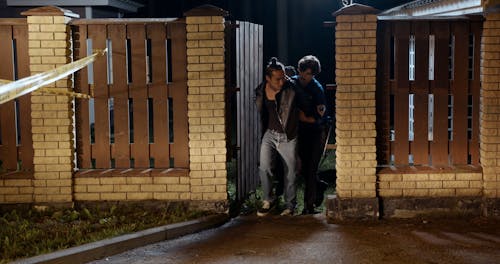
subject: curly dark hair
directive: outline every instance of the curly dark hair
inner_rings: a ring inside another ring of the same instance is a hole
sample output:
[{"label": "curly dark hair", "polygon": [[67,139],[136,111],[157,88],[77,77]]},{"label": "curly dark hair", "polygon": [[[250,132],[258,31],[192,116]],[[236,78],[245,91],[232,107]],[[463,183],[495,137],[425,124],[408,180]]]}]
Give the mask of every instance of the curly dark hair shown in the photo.
[{"label": "curly dark hair", "polygon": [[298,63],[298,68],[300,72],[303,72],[307,70],[307,69],[311,69],[313,75],[316,75],[320,73],[321,71],[321,66],[320,62],[318,58],[312,55],[307,55],[300,59]]}]

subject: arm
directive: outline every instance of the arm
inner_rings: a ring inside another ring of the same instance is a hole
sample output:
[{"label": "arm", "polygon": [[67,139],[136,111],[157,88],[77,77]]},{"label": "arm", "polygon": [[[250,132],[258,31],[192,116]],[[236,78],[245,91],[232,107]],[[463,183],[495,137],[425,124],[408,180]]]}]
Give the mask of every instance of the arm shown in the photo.
[{"label": "arm", "polygon": [[305,115],[305,113],[301,110],[299,110],[299,120],[306,123],[315,123],[316,121],[314,117],[310,117]]},{"label": "arm", "polygon": [[316,84],[315,98],[316,110],[320,117],[322,117],[325,115],[326,111],[326,98],[323,87],[322,86],[315,78],[314,81],[315,86]]}]

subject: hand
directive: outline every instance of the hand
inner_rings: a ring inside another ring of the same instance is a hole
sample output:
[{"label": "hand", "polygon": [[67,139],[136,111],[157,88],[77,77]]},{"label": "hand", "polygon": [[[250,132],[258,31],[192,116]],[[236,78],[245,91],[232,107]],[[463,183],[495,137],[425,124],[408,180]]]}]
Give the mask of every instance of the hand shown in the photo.
[{"label": "hand", "polygon": [[317,105],[316,109],[317,107],[317,110],[318,114],[323,117],[326,111],[326,106],[323,104],[319,105]]},{"label": "hand", "polygon": [[333,122],[333,121],[331,117],[329,116],[323,116],[323,117],[316,120],[316,124],[322,126],[320,125],[331,126]]}]

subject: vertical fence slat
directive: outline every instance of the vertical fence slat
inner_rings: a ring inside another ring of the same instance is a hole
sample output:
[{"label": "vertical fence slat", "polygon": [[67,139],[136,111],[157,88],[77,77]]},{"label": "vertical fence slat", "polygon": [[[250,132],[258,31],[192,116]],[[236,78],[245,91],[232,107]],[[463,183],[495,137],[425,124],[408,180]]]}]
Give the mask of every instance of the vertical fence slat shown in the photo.
[{"label": "vertical fence slat", "polygon": [[468,84],[468,38],[469,36],[466,22],[460,21],[453,23],[453,34],[455,38],[454,59],[454,66],[453,79],[451,85],[453,96],[453,138],[451,144],[452,164],[467,164],[468,145],[467,132],[467,124]]},{"label": "vertical fence slat", "polygon": [[379,69],[377,79],[377,87],[376,98],[377,102],[376,106],[377,116],[376,123],[377,121],[377,158],[378,164],[383,165],[388,164],[390,159],[390,81],[390,65],[391,61],[390,50],[390,44],[392,32],[390,23],[385,22],[379,22],[379,26],[377,34],[377,51],[379,55],[377,57],[377,68]]},{"label": "vertical fence slat", "polygon": [[[95,164],[96,168],[110,168],[110,153],[109,126],[108,94],[107,77],[107,70],[106,59],[101,60],[96,60],[93,64],[93,70],[94,92],[95,96],[94,103],[94,111],[95,121],[94,125],[95,137],[95,142],[92,146],[92,156],[95,160]],[[89,25],[88,30],[88,35],[91,40],[92,38],[92,49],[106,49],[106,25]]]},{"label": "vertical fence slat", "polygon": [[[15,126],[16,128],[15,119],[15,106],[14,99],[0,105],[0,125],[2,140],[2,145],[0,145],[0,156],[2,163],[2,168],[8,170],[17,170],[17,152]],[[12,80],[14,72],[12,57],[13,59],[12,38],[12,26],[0,26],[0,58],[2,58],[4,63],[0,69],[0,79]]]},{"label": "vertical fence slat", "polygon": [[225,75],[225,112],[225,122],[226,144],[228,150],[226,154],[227,161],[231,162],[237,152],[234,142],[235,137],[234,128],[235,122],[233,122],[235,116],[234,112],[236,104],[235,105],[236,88],[237,86],[235,81],[236,73],[235,69],[236,65],[235,59],[236,59],[235,53],[236,41],[235,33],[236,31],[235,21],[225,21],[224,51]]},{"label": "vertical fence slat", "polygon": [[147,114],[148,112],[147,103],[148,93],[146,84],[145,35],[145,26],[133,24],[127,26],[127,35],[130,40],[131,58],[132,63],[131,67],[132,77],[132,81],[129,85],[130,95],[133,100],[133,120],[129,120],[133,123],[133,142],[131,145],[131,153],[134,160],[134,167],[141,168],[145,168],[149,167],[149,146]]},{"label": "vertical fence slat", "polygon": [[[90,128],[89,121],[89,100],[76,100],[75,111],[76,123],[77,155],[78,168],[90,168],[91,166]],[[87,25],[82,25],[80,26],[75,26],[73,30],[75,38],[75,48],[74,52],[75,60],[85,57],[87,50],[87,45],[86,41],[87,37]],[[85,67],[76,72],[75,77],[75,91],[82,93],[89,94],[88,73],[88,67]]]},{"label": "vertical fence slat", "polygon": [[130,168],[130,146],[129,142],[128,97],[129,99],[127,80],[126,55],[127,51],[126,46],[126,30],[125,25],[121,24],[116,25],[108,25],[108,37],[111,41],[111,49],[113,82],[110,86],[110,96],[114,101],[113,109],[114,117],[114,142],[112,145],[112,156],[115,161],[115,168]]},{"label": "vertical fence slat", "polygon": [[[259,121],[257,117],[258,117],[256,106],[253,100],[253,96],[251,96],[252,99],[250,100],[251,106],[252,120],[252,141],[253,146],[252,175],[252,190],[256,189],[258,182],[258,176],[259,150],[259,146],[258,142],[260,137],[257,129]],[[254,88],[258,86],[260,82],[259,76],[263,75],[261,70],[260,72],[261,59],[259,61],[260,55],[260,25],[254,23],[254,33],[253,35],[255,48],[254,63],[254,84],[249,92],[252,94]]]},{"label": "vertical fence slat", "polygon": [[[241,78],[242,78],[241,96],[242,100],[242,105],[243,109],[248,109],[248,87],[249,79],[247,78],[249,70],[248,69],[249,65],[248,64],[249,53],[248,42],[248,30],[249,22],[243,22],[241,31],[242,37],[242,65],[243,65]],[[249,154],[247,150],[248,146],[249,146],[247,125],[248,119],[247,120],[248,111],[242,111],[241,121],[242,123],[242,145],[240,146],[243,152],[242,156],[243,158],[242,162],[244,175],[243,179],[243,186],[244,190],[248,190],[249,179],[248,174],[249,170],[248,163],[249,165],[248,158]]]},{"label": "vertical fence slat", "polygon": [[408,164],[409,145],[408,140],[408,92],[409,88],[408,65],[408,56],[409,44],[410,26],[408,22],[401,22],[395,25],[396,51],[396,59],[395,76],[396,84],[394,117],[395,135],[394,149],[393,153],[395,156],[395,164]]},{"label": "vertical fence slat", "polygon": [[257,33],[257,24],[250,24],[250,42],[251,46],[250,50],[251,54],[250,57],[252,61],[250,63],[251,67],[250,72],[250,85],[248,90],[249,94],[248,98],[249,104],[249,130],[248,128],[249,133],[250,151],[251,155],[249,161],[250,170],[249,173],[251,174],[250,179],[249,189],[254,189],[254,185],[255,183],[254,178],[255,168],[257,164],[257,147],[255,143],[255,134],[252,128],[256,127],[255,126],[255,105],[252,101],[253,96],[251,96],[253,90],[257,85],[257,60],[258,48],[257,44],[258,40],[256,33]]},{"label": "vertical fence slat", "polygon": [[[252,82],[251,77],[252,65],[252,55],[253,55],[251,39],[251,23],[246,21],[245,26],[245,64],[245,96],[244,94],[245,102],[245,109],[251,109],[251,104],[250,100],[251,96],[251,86]],[[251,144],[251,130],[249,129],[251,120],[251,115],[250,111],[244,111],[245,115],[245,129],[246,153],[246,157],[245,161],[247,169],[246,176],[246,185],[245,189],[248,190],[251,188],[251,177],[248,175],[251,171],[252,166],[251,161],[252,163]]]},{"label": "vertical fence slat", "polygon": [[151,155],[155,163],[155,167],[159,167],[168,168],[170,161],[169,143],[168,96],[168,90],[166,76],[166,28],[164,24],[151,24],[147,26],[147,37],[151,40],[151,44],[152,64],[152,84],[150,85],[149,92],[150,97],[153,98],[153,110],[154,138],[154,142],[150,144]]},{"label": "vertical fence slat", "polygon": [[[249,77],[248,98],[249,96],[248,103],[249,108],[248,115],[248,140],[250,143],[249,149],[250,153],[249,158],[249,173],[253,173],[255,168],[256,162],[255,164],[256,159],[255,154],[256,149],[253,130],[249,128],[254,127],[254,114],[255,116],[254,104],[252,101],[252,92],[257,85],[255,76],[256,74],[255,64],[256,64],[256,56],[257,54],[256,49],[255,28],[255,24],[249,23],[249,36],[250,62]],[[253,182],[254,184],[253,175],[249,179],[249,184],[248,188],[253,190]]]},{"label": "vertical fence slat", "polygon": [[174,23],[169,25],[171,34],[172,66],[172,78],[173,84],[169,86],[169,94],[173,102],[174,142],[171,146],[170,153],[173,154],[175,167],[189,167],[188,146],[188,134],[187,111],[187,83],[186,60],[187,56],[186,43],[186,32],[185,23]]},{"label": "vertical fence slat", "polygon": [[472,96],[472,135],[469,146],[469,152],[471,156],[471,164],[475,165],[479,165],[479,117],[480,95],[480,84],[481,86],[480,77],[481,42],[482,26],[482,22],[471,22],[471,30],[473,34],[474,38],[473,63],[473,78],[470,82],[470,86],[471,90],[470,93]]},{"label": "vertical fence slat", "polygon": [[429,159],[428,140],[428,94],[429,76],[428,72],[429,66],[429,22],[419,22],[414,23],[415,41],[415,80],[412,86],[412,90],[414,94],[414,139],[411,146],[414,160],[414,164],[428,164]]},{"label": "vertical fence slat", "polygon": [[448,165],[448,134],[447,136],[448,88],[449,83],[448,76],[448,56],[449,34],[448,22],[433,22],[433,26],[432,31],[435,36],[435,80],[431,82],[432,93],[434,94],[434,122],[433,139],[431,146],[432,165]]},{"label": "vertical fence slat", "polygon": [[[259,33],[258,35],[259,47],[258,62],[256,63],[258,66],[258,82],[262,82],[262,76],[264,71],[263,68],[263,25],[259,25]],[[254,105],[255,113],[255,115],[256,125],[254,129],[254,133],[257,139],[256,142],[257,146],[260,146],[261,142],[261,139],[259,131],[261,131],[261,125],[258,113],[257,112],[256,106],[254,102],[251,103]],[[257,162],[255,165],[255,173],[253,174],[255,185],[255,189],[260,181],[260,180],[258,172],[259,172],[258,164],[260,156],[259,153],[259,147],[257,147],[257,151],[256,156]],[[252,96],[253,98],[253,94],[252,92]]]},{"label": "vertical fence slat", "polygon": [[239,134],[238,132],[240,152],[239,159],[239,179],[240,191],[243,196],[246,192],[246,186],[247,170],[245,161],[246,155],[244,144],[245,144],[244,129],[245,131],[244,120],[244,114],[243,107],[245,103],[245,97],[244,99],[245,90],[244,75],[245,55],[244,42],[245,22],[240,21],[238,31],[238,41],[239,46],[238,53],[238,63],[239,68],[238,75],[238,81],[240,89],[238,95],[239,95],[238,108],[239,110],[237,119],[239,123]]},{"label": "vertical fence slat", "polygon": [[[18,99],[20,107],[20,114],[19,118],[20,122],[21,143],[19,147],[19,154],[22,165],[22,170],[27,171],[33,171],[33,156],[34,152],[33,148],[31,118],[31,92]],[[19,79],[30,76],[30,70],[28,52],[28,30],[27,25],[13,26],[13,36],[15,40],[16,38],[17,54],[18,77]]]},{"label": "vertical fence slat", "polygon": [[242,133],[241,115],[242,110],[240,106],[241,106],[242,102],[241,91],[242,85],[240,75],[241,77],[241,68],[242,64],[241,59],[241,34],[242,22],[237,21],[238,26],[235,31],[235,37],[236,49],[235,53],[236,59],[236,85],[239,89],[236,94],[236,103],[237,107],[236,114],[236,120],[237,138],[236,143],[238,148],[237,157],[237,187],[238,199],[242,199],[245,194],[242,187],[242,177],[244,176],[243,171],[242,157],[243,153],[241,147],[242,142],[241,133]]},{"label": "vertical fence slat", "polygon": [[[254,56],[253,29],[253,24],[248,23],[248,31],[247,33],[248,39],[247,41],[249,53],[248,60],[248,78],[247,91],[246,89],[247,95],[247,106],[249,111],[246,111],[246,118],[247,122],[246,124],[248,128],[252,127],[253,116],[252,109],[252,104],[250,99],[251,98],[251,92],[253,85],[254,79],[253,81],[254,67]],[[247,129],[247,138],[249,154],[247,161],[249,171],[248,174],[250,174],[253,170],[254,165],[253,162],[254,161],[253,154],[253,139],[252,141],[253,134],[251,129]],[[252,189],[252,182],[253,182],[249,176],[248,181],[247,189]]]}]

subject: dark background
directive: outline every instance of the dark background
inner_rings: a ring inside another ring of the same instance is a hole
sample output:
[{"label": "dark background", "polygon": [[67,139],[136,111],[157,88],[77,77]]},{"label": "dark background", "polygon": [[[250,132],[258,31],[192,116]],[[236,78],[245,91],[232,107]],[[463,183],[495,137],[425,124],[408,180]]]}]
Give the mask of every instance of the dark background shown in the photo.
[{"label": "dark background", "polygon": [[[334,28],[324,26],[324,21],[334,21],[333,13],[342,7],[341,0],[132,0],[145,5],[135,13],[124,13],[124,17],[149,18],[164,18],[183,17],[184,12],[201,5],[210,4],[221,8],[229,12],[228,20],[241,20],[263,25],[264,31],[264,65],[272,56],[276,57],[286,65],[296,66],[299,59],[304,56],[310,54],[316,55],[320,59],[322,66],[322,72],[316,78],[323,84],[334,83]],[[0,17],[22,17],[21,12],[31,8],[43,5],[42,1],[33,1],[33,6],[13,6],[7,7],[6,0],[0,0]],[[371,6],[382,11],[411,1],[409,0],[354,0],[355,3]],[[93,17],[116,17],[117,8],[94,6]],[[65,7],[72,10],[84,18],[85,14],[83,7]]]},{"label": "dark background", "polygon": [[[317,77],[322,84],[334,83],[334,28],[324,26],[323,21],[335,21],[331,14],[342,7],[341,0],[176,0],[172,1],[150,0],[137,1],[146,5],[133,17],[182,17],[184,12],[201,5],[208,4],[214,5],[228,11],[230,15],[227,19],[247,21],[263,25],[264,31],[264,64],[271,56],[276,56],[286,65],[296,66],[298,61],[302,56],[310,54],[316,55],[320,59],[322,66],[322,72]],[[408,0],[357,0],[353,2],[374,7],[380,10],[384,10],[408,2]],[[279,9],[284,7],[285,11],[281,10],[286,16],[287,24],[279,23]],[[285,47],[284,50],[278,51],[278,46]],[[280,40],[286,43],[279,45]]]}]

